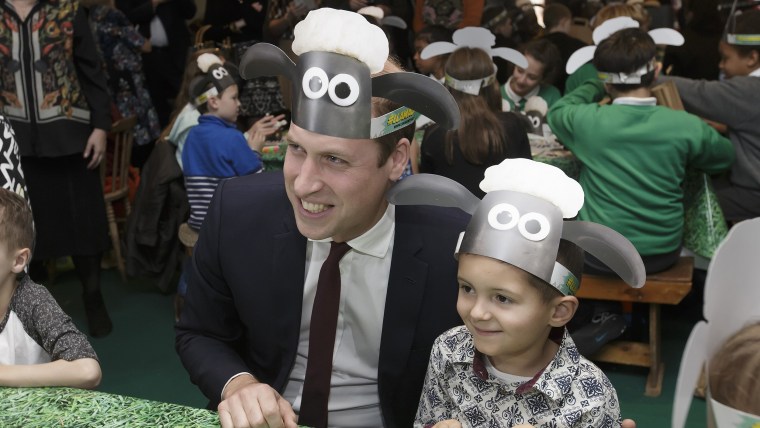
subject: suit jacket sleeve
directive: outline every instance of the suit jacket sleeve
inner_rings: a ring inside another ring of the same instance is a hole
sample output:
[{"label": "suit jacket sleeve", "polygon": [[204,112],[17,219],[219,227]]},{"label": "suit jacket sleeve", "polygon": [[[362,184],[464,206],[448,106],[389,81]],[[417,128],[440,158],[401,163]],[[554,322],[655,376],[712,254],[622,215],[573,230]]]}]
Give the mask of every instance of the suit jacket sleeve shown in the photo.
[{"label": "suit jacket sleeve", "polygon": [[236,373],[251,371],[236,349],[244,334],[231,291],[226,282],[221,268],[219,236],[223,227],[221,219],[225,182],[221,182],[212,200],[197,243],[194,248],[190,270],[186,272],[188,283],[186,302],[180,321],[176,328],[176,348],[182,362],[189,373],[192,382],[199,386],[202,392],[212,400],[218,400],[224,385]]}]

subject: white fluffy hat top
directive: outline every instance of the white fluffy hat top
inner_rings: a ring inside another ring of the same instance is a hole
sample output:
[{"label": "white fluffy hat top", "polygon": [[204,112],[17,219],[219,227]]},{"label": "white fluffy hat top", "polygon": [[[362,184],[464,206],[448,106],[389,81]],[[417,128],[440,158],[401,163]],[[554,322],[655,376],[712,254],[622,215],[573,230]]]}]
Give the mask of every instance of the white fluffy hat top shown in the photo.
[{"label": "white fluffy hat top", "polygon": [[295,38],[292,47],[294,53],[300,55],[307,52],[316,51],[332,52],[352,57],[365,63],[369,68],[371,73],[381,72],[389,54],[389,46],[387,38],[382,29],[368,22],[362,15],[352,12],[327,8],[321,8],[310,11],[306,18],[297,24],[294,30]]}]

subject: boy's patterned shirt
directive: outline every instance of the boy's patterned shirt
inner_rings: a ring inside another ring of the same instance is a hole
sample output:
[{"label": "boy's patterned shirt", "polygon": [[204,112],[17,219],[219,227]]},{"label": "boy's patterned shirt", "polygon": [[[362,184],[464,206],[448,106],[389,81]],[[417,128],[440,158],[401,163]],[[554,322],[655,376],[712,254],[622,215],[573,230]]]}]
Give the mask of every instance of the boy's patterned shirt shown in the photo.
[{"label": "boy's patterned shirt", "polygon": [[537,427],[619,427],[621,423],[619,404],[615,389],[602,371],[580,354],[565,328],[558,352],[548,366],[528,382],[507,384],[488,373],[483,355],[475,349],[472,337],[466,327],[460,325],[439,336],[434,344],[414,427],[423,427],[447,419],[458,419],[464,427],[509,427],[519,424],[531,424]]}]

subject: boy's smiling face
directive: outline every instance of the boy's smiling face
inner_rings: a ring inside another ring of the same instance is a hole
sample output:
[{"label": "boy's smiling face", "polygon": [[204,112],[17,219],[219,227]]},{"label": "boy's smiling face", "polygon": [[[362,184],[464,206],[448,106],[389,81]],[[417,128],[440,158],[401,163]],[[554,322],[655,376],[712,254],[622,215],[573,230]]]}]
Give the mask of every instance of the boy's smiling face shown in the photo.
[{"label": "boy's smiling face", "polygon": [[[458,273],[459,291],[457,309],[467,328],[472,334],[475,346],[480,352],[490,357],[490,361],[498,370],[520,376],[532,376],[545,365],[540,362],[545,360],[551,319],[554,310],[553,305],[544,301],[540,293],[532,283],[530,274],[509,264],[488,257],[464,253],[459,255],[459,269]],[[532,367],[526,372],[519,372],[527,367]],[[537,364],[538,370],[532,370]]]},{"label": "boy's smiling face", "polygon": [[760,66],[758,55],[754,53],[747,55],[743,55],[733,46],[721,40],[719,48],[721,59],[719,65],[720,69],[724,72],[726,78],[738,76],[746,76],[756,69]]}]

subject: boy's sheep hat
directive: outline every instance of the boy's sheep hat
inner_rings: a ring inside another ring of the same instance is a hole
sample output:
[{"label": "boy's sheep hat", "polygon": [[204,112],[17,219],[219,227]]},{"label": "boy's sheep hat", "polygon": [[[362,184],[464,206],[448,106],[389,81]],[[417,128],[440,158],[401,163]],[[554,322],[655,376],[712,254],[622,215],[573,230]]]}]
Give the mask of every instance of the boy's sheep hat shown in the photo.
[{"label": "boy's sheep hat", "polygon": [[[298,64],[294,64],[282,50],[272,44],[258,43],[248,48],[240,63],[240,74],[246,79],[264,76],[282,75],[290,79],[293,89],[292,122],[302,128],[320,134],[343,138],[358,139],[376,138],[412,123],[415,117],[415,111],[431,118],[445,129],[457,129],[460,116],[457,104],[449,92],[439,83],[423,75],[408,72],[388,73],[374,77],[370,75],[382,71],[389,54],[388,40],[383,30],[355,12],[325,8],[312,10],[294,29],[293,52],[299,55]],[[383,117],[389,120],[377,127],[379,117],[372,120],[371,107],[372,96],[386,98],[405,107]]]},{"label": "boy's sheep hat", "polygon": [[[566,74],[572,74],[584,64],[593,59],[597,46],[615,32],[628,28],[638,28],[640,23],[627,15],[606,20],[593,31],[592,37],[594,45],[586,46],[575,51],[568,60],[566,66]],[[641,84],[641,77],[654,70],[655,64],[654,58],[649,62],[631,73],[623,73],[599,71],[599,78],[607,83],[620,84]],[[685,40],[681,34],[675,30],[668,28],[659,28],[651,30],[647,33],[657,45],[682,46]]]},{"label": "boy's sheep hat", "polygon": [[457,207],[473,215],[465,231],[461,234],[454,254],[467,253],[490,257],[508,263],[537,277],[566,295],[573,295],[579,288],[579,281],[566,267],[557,262],[560,238],[574,243],[598,258],[630,285],[637,288],[643,286],[645,279],[645,270],[640,256],[629,240],[610,228],[593,222],[562,220],[576,216],[583,203],[583,190],[576,181],[566,176],[559,168],[527,159],[506,159],[502,163],[488,168],[480,187],[486,194],[482,201],[458,183],[445,177],[431,174],[419,174],[408,177],[394,185],[386,195],[389,202],[399,205],[418,204]]},{"label": "boy's sheep hat", "polygon": [[191,81],[189,89],[194,105],[198,106],[204,104],[211,96],[220,96],[224,91],[228,87],[238,83],[236,77],[240,74],[234,64],[228,62],[224,63],[218,56],[210,53],[204,53],[198,57],[196,61],[198,67],[204,74],[196,77]]}]

